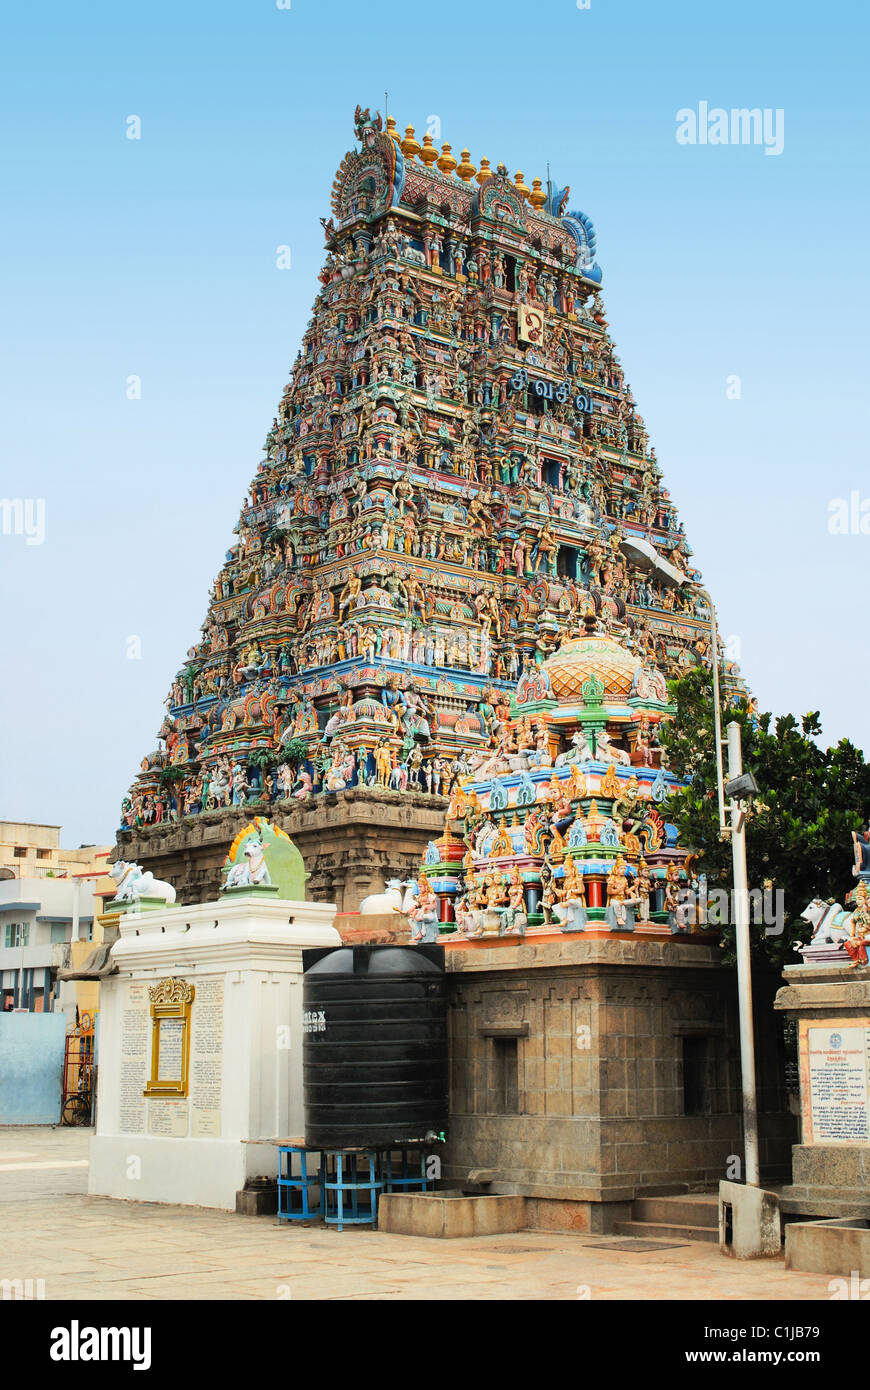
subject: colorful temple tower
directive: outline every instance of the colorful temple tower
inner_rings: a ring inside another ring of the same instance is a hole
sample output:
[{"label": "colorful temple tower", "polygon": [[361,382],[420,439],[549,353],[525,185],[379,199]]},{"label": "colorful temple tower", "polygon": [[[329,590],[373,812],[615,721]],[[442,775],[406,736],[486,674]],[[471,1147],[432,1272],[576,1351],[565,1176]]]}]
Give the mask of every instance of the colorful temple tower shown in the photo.
[{"label": "colorful temple tower", "polygon": [[[633,668],[661,681],[710,659],[708,599],[607,330],[592,223],[559,188],[459,156],[356,108],[357,148],[345,155],[334,183],[320,291],[236,529],[237,539],[215,581],[202,631],[172,686],[156,752],[147,757],[121,809],[120,852],[176,883],[182,902],[215,896],[226,838],[263,809],[293,835],[312,873],[308,891],[349,911],[390,872],[411,872],[442,823],[446,801],[498,745],[513,698],[559,756],[561,720],[596,741],[620,724],[597,726],[593,703],[565,714],[558,685],[577,641],[612,641]],[[594,613],[597,636],[582,632],[585,614]],[[633,749],[651,731],[632,725]],[[726,668],[726,689],[740,678]]]}]

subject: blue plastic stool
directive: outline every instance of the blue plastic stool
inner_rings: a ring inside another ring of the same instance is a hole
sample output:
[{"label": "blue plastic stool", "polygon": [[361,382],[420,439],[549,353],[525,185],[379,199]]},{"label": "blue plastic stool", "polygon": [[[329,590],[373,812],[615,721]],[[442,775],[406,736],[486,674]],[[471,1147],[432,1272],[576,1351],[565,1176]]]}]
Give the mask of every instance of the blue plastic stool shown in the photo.
[{"label": "blue plastic stool", "polygon": [[340,1232],[346,1225],[377,1225],[377,1196],[384,1191],[384,1181],[380,1171],[377,1150],[328,1150],[324,1152],[325,1167],[323,1189],[325,1203],[324,1218],[327,1225],[335,1225]]},{"label": "blue plastic stool", "polygon": [[[323,1153],[319,1150],[297,1146],[279,1147],[278,1204],[278,1219],[295,1221],[319,1218],[323,1214],[324,1204],[323,1190],[324,1174]],[[308,1172],[309,1155],[316,1155],[316,1172]],[[293,1171],[295,1155],[299,1157],[300,1170],[298,1174]],[[312,1204],[313,1189],[319,1190],[316,1205]]]},{"label": "blue plastic stool", "polygon": [[426,1172],[428,1153],[416,1147],[412,1149],[388,1150],[383,1151],[384,1192],[388,1193],[408,1191],[429,1191],[432,1183]]}]

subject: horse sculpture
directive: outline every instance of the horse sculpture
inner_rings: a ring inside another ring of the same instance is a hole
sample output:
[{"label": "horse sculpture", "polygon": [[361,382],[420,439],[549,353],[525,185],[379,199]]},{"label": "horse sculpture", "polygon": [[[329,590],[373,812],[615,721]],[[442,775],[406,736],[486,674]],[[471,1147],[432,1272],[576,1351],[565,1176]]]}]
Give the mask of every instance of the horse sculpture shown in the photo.
[{"label": "horse sculpture", "polygon": [[406,789],[408,780],[408,767],[402,764],[398,764],[391,769],[389,777],[389,788],[402,791]]},{"label": "horse sculpture", "polygon": [[168,903],[174,903],[176,899],[176,892],[173,886],[167,882],[155,879],[152,871],[143,871],[137,863],[118,860],[110,868],[109,873],[116,885],[115,902],[135,902],[142,897],[151,898],[162,898]]}]

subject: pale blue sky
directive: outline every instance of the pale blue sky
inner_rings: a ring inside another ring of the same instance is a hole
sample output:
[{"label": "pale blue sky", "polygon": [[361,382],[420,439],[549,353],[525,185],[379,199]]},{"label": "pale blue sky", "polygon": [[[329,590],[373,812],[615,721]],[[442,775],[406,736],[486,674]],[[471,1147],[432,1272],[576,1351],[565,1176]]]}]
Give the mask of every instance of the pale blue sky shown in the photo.
[{"label": "pale blue sky", "polygon": [[[868,377],[866,7],[857,3],[643,3],[639,0],[546,0],[542,3],[349,4],[320,0],[153,3],[33,6],[5,19],[0,49],[2,325],[1,497],[45,498],[45,543],[0,534],[4,611],[1,816],[64,823],[66,841],[111,839],[121,797],[155,738],[167,689],[205,614],[206,600],[315,296],[332,177],[351,139],[355,103],[382,108],[385,87],[400,127],[440,117],[443,139],[526,174],[571,184],[570,204],[594,220],[610,328],[727,635],[740,639],[743,669],[764,710],[821,710],[825,735],[870,745],[866,600],[870,535],[829,535],[828,504],[835,497],[870,497],[864,403]],[[707,104],[784,110],[784,152],[768,157],[761,146],[679,146],[676,111]],[[292,269],[276,269],[276,246],[291,245]],[[129,375],[141,376],[142,400],[125,399]],[[726,378],[740,375],[742,399],[726,399]],[[126,139],[127,116],[141,117],[142,139]],[[129,636],[141,638],[141,660],[126,658]]]}]

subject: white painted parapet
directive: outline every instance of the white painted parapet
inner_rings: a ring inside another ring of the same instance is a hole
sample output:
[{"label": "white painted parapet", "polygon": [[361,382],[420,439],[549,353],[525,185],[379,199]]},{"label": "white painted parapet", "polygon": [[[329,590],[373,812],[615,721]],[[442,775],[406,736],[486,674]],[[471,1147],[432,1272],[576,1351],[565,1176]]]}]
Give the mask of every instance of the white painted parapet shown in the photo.
[{"label": "white painted parapet", "polygon": [[[291,901],[255,889],[234,892],[216,901],[187,907],[148,905],[121,914],[119,939],[111,951],[119,973],[102,977],[97,1124],[90,1151],[89,1192],[118,1198],[209,1206],[233,1210],[248,1177],[278,1175],[276,1137],[301,1137],[303,1130],[302,1065],[302,949],[340,945],[333,905]],[[166,980],[181,981],[179,995],[194,993],[189,1016],[187,1095],[180,1097],[144,1095],[152,1074],[154,1036],[149,989]]]}]

